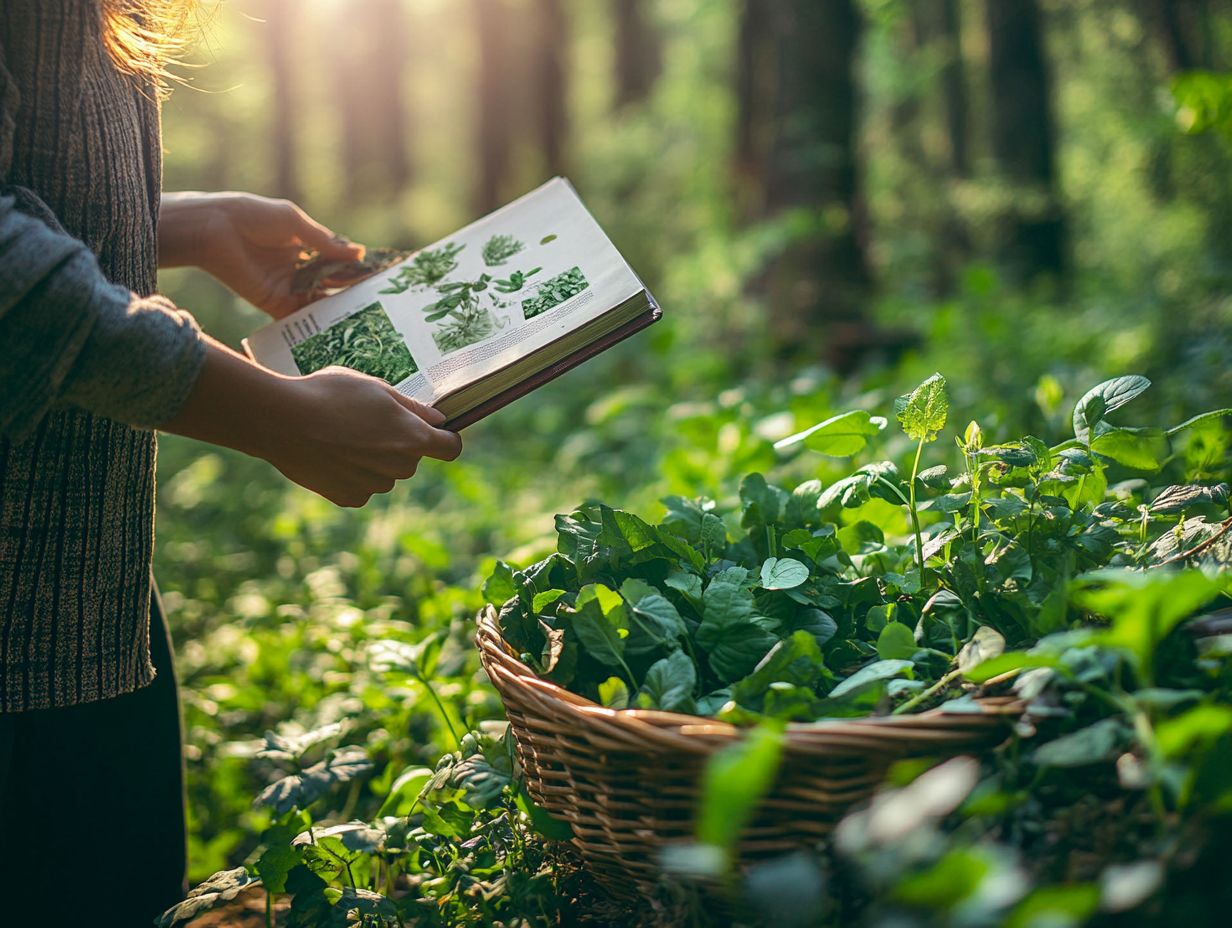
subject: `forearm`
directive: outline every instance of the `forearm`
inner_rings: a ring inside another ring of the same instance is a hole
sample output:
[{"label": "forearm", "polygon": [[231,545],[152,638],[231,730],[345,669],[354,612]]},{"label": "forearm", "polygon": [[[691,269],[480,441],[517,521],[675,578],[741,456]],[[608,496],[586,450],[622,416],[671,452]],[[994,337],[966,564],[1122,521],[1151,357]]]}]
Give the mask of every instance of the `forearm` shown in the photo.
[{"label": "forearm", "polygon": [[225,209],[229,200],[238,195],[227,192],[213,193],[183,191],[163,194],[160,202],[158,233],[158,264],[161,269],[184,267],[201,267],[206,262],[212,234],[220,211]]},{"label": "forearm", "polygon": [[295,390],[302,381],[269,371],[208,336],[202,335],[205,350],[204,359],[196,382],[176,414],[161,425],[161,430],[232,448],[254,456],[268,458],[274,449],[274,436],[294,425],[290,421],[298,409]]}]

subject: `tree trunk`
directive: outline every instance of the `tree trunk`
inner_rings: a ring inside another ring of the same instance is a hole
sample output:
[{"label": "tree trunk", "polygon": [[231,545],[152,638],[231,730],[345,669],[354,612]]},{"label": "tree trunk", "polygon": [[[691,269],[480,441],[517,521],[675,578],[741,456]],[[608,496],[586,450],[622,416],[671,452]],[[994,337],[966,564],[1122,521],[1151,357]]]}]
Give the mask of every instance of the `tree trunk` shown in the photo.
[{"label": "tree trunk", "polygon": [[355,201],[394,198],[409,185],[412,175],[408,145],[409,114],[403,90],[403,68],[407,58],[404,41],[407,29],[403,5],[399,0],[372,0],[364,5],[349,4],[336,15],[334,81],[340,124],[343,168],[347,195]]},{"label": "tree trunk", "polygon": [[940,75],[943,110],[949,144],[951,169],[957,177],[966,177],[970,175],[971,161],[969,139],[969,101],[962,47],[962,24],[959,0],[940,0],[938,23],[939,38],[944,42],[944,61]]},{"label": "tree trunk", "polygon": [[271,77],[273,189],[275,195],[298,201],[300,196],[297,172],[297,144],[295,126],[294,78],[292,60],[295,17],[293,0],[268,0],[265,15],[265,38],[268,51],[267,59]]},{"label": "tree trunk", "polygon": [[365,100],[373,121],[370,154],[371,163],[379,168],[379,178],[374,192],[382,198],[394,198],[409,185],[412,175],[408,147],[409,120],[403,87],[403,68],[407,59],[405,43],[407,29],[404,3],[400,0],[370,0],[368,27],[372,52],[364,73],[371,75]]},{"label": "tree trunk", "polygon": [[1051,82],[1045,54],[1041,17],[1036,0],[986,0],[985,8],[989,45],[990,80],[992,89],[991,124],[992,151],[1004,180],[1012,186],[1015,202],[1006,221],[1001,257],[1008,273],[1023,281],[1041,273],[1063,275],[1067,265],[1065,223],[1057,193],[1054,126],[1051,105]]},{"label": "tree trunk", "polygon": [[476,140],[479,154],[479,172],[475,194],[475,209],[481,213],[490,212],[501,204],[510,164],[510,129],[509,120],[512,74],[506,43],[509,24],[504,0],[473,0],[472,10],[474,15],[479,57],[477,80]]},{"label": "tree trunk", "polygon": [[615,56],[614,61],[615,107],[619,109],[641,102],[647,98],[662,69],[662,52],[660,36],[652,24],[647,22],[644,0],[613,0],[615,25]]},{"label": "tree trunk", "polygon": [[862,213],[861,180],[857,162],[857,92],[855,66],[862,23],[854,0],[745,0],[738,46],[737,170],[745,188],[746,211],[751,219],[770,219],[798,211],[802,230],[767,272],[765,283],[772,310],[775,337],[785,351],[794,349],[815,353],[833,343],[835,329],[859,320],[868,294],[870,277],[860,231]]},{"label": "tree trunk", "polygon": [[568,53],[569,28],[562,0],[538,0],[539,41],[535,59],[539,137],[544,161],[548,173],[558,175],[566,173],[566,159],[565,150],[568,125],[566,71],[564,63]]}]

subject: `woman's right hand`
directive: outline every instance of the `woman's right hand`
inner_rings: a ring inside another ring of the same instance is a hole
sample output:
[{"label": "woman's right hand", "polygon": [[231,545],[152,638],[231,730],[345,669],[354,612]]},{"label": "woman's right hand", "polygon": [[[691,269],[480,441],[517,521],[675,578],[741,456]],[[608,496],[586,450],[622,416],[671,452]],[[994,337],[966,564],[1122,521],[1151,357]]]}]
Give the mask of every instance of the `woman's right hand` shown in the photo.
[{"label": "woman's right hand", "polygon": [[362,507],[373,494],[389,491],[397,480],[413,476],[423,456],[449,461],[461,454],[461,437],[440,427],[445,418],[436,410],[404,396],[382,380],[344,368],[328,368],[305,377],[287,377],[272,372],[239,355],[205,335],[206,353],[201,373],[178,413],[162,426],[163,430],[236,449],[267,460],[292,481],[343,507]]},{"label": "woman's right hand", "polygon": [[462,446],[459,434],[438,428],[446,418],[437,410],[401,394],[382,380],[342,367],[331,367],[304,377],[286,379],[283,392],[289,397],[284,414],[271,430],[262,455],[289,479],[343,507],[362,507],[373,494],[390,491],[397,480],[413,477],[423,456],[450,462],[459,456]]}]

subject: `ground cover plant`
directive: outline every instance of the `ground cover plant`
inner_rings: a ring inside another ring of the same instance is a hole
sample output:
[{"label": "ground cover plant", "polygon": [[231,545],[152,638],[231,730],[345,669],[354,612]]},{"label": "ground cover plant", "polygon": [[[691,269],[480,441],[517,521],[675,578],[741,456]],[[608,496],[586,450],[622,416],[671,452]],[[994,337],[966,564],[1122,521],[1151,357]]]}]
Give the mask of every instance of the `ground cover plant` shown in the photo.
[{"label": "ground cover plant", "polygon": [[[946,384],[934,375],[895,404],[896,426],[863,409],[840,413],[778,443],[787,467],[808,466],[804,451],[874,459],[826,481],[806,480],[789,493],[754,473],[744,476],[736,505],[671,496],[658,523],[595,503],[557,518],[557,551],[521,570],[498,563],[483,589],[529,665],[600,702],[717,714],[772,734],[784,720],[962,706],[977,687],[999,684],[1029,707],[1011,743],[981,761],[901,766],[891,778],[900,787],[849,818],[826,853],[789,856],[740,875],[727,870],[730,846],[665,862],[678,882],[634,916],[608,902],[569,858],[566,829],[534,807],[525,794],[508,732],[482,688],[460,703],[455,684],[472,658],[469,621],[405,642],[385,622],[351,627],[366,669],[349,692],[418,693],[423,699],[388,701],[374,719],[343,708],[340,720],[313,731],[269,735],[249,753],[270,779],[255,804],[267,825],[245,868],[222,873],[163,923],[173,925],[258,882],[290,900],[286,924],[552,924],[582,905],[596,924],[727,923],[678,888],[696,877],[725,880],[745,922],[803,924],[1067,924],[1181,907],[1199,920],[1218,899],[1194,891],[1191,875],[1217,862],[1232,783],[1224,758],[1232,739],[1232,652],[1217,620],[1185,621],[1228,600],[1228,409],[1202,414],[1168,428],[1126,425],[1124,406],[1148,389],[1145,377],[1117,377],[1087,392],[1072,411],[1072,437],[1050,445],[1030,437],[993,443],[977,423],[963,429],[952,452],[937,442],[948,425]],[[715,765],[699,814],[699,845],[724,841],[704,825],[717,815],[737,819],[759,793],[727,784],[761,780],[775,752],[737,749]],[[449,747],[437,763],[404,760],[426,713]],[[899,429],[907,440],[904,470],[872,454]],[[1088,824],[1110,804],[1119,814],[1096,829]]]},{"label": "ground cover plant", "polygon": [[579,267],[576,266],[555,276],[539,286],[536,291],[535,295],[522,301],[523,318],[530,319],[577,295],[587,289],[589,284]]},{"label": "ground cover plant", "polygon": [[292,356],[301,374],[308,374],[332,365],[344,366],[379,378],[391,384],[400,382],[418,371],[418,367],[401,335],[394,328],[381,304],[375,301],[291,348]]},{"label": "ground cover plant", "polygon": [[[485,591],[502,605],[499,621],[507,640],[542,676],[613,708],[632,706],[716,715],[736,722],[765,718],[796,721],[920,710],[959,694],[965,671],[1016,646],[1029,646],[1066,624],[1067,593],[1074,578],[1108,565],[1138,569],[1203,557],[1223,563],[1230,520],[1212,524],[1205,517],[1227,509],[1228,487],[1223,483],[1138,488],[1108,500],[1106,471],[1117,463],[1157,471],[1172,452],[1172,440],[1228,411],[1196,417],[1169,430],[1112,425],[1108,417],[1150,386],[1142,376],[1118,377],[1088,391],[1073,412],[1074,437],[1051,448],[1034,436],[988,445],[978,423],[972,422],[957,441],[962,466],[952,476],[944,463],[921,469],[922,453],[948,423],[945,380],[937,373],[895,403],[896,420],[916,446],[910,471],[901,474],[893,461],[876,461],[827,486],[810,479],[789,492],[752,473],[740,483],[741,531],[732,539],[712,500],[666,499],[666,519],[654,526],[631,513],[596,504],[557,518],[558,552],[520,572],[501,564]],[[887,420],[859,410],[841,414],[778,443],[783,450],[805,447],[830,455],[854,455],[877,437]],[[905,511],[911,531],[898,543],[873,521],[841,519],[874,499]]]}]

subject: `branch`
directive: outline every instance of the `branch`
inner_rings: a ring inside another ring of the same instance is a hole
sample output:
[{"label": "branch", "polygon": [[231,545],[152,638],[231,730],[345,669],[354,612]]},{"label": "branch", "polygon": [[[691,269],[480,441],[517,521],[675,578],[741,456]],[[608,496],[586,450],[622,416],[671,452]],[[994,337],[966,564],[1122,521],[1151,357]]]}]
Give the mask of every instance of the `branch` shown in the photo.
[{"label": "branch", "polygon": [[1218,531],[1206,540],[1183,552],[1177,554],[1153,566],[1157,568],[1167,566],[1186,561],[1203,552],[1232,530],[1232,516],[1222,522]]}]

